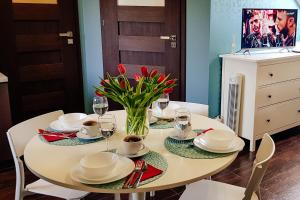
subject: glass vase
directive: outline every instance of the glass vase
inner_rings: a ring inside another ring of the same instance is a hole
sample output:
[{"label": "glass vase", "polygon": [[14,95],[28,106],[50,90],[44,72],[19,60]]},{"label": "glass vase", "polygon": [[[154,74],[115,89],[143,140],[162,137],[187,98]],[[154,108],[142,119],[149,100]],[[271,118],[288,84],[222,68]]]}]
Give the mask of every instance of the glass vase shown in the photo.
[{"label": "glass vase", "polygon": [[144,139],[147,135],[149,131],[148,109],[148,107],[144,108],[125,108],[127,114],[126,121],[126,134],[129,135],[134,135],[142,137]]}]

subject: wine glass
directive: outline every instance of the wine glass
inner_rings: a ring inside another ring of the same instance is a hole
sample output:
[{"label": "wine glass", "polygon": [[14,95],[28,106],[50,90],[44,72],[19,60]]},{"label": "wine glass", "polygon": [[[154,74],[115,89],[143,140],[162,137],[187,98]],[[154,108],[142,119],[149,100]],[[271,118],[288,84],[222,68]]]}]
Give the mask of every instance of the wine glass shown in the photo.
[{"label": "wine glass", "polygon": [[93,99],[93,108],[94,114],[95,112],[98,116],[98,124],[99,122],[99,118],[105,114],[107,112],[108,108],[108,102],[106,97],[104,96],[95,96]]},{"label": "wine glass", "polygon": [[183,138],[182,139],[186,138],[186,137],[189,132],[191,124],[191,114],[188,109],[184,108],[180,108],[175,110],[175,128],[180,131],[179,138]]},{"label": "wine glass", "polygon": [[106,140],[106,150],[109,151],[109,142],[108,138],[112,136],[115,133],[116,129],[116,120],[114,115],[112,114],[107,114],[105,115],[99,119],[99,127],[102,135]]},{"label": "wine glass", "polygon": [[162,116],[164,116],[164,112],[163,112],[166,107],[168,106],[169,102],[169,94],[162,94],[157,101],[157,105],[160,109],[162,112]]}]

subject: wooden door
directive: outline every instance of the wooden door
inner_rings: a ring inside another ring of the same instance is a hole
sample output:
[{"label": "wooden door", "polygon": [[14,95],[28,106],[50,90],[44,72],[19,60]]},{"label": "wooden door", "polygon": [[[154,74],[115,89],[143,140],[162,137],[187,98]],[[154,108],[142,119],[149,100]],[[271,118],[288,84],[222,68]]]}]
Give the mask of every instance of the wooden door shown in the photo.
[{"label": "wooden door", "polygon": [[120,63],[126,64],[128,77],[132,78],[135,73],[140,72],[140,66],[144,65],[148,66],[150,70],[156,68],[162,73],[167,74],[171,74],[171,77],[178,79],[178,85],[174,88],[174,92],[170,96],[171,100],[185,100],[185,1],[181,0],[161,0],[161,5],[156,6],[154,5],[140,6],[125,5],[119,0],[100,0],[100,7],[102,31],[103,58],[104,68],[104,74],[107,72],[114,75],[118,73],[116,66]]},{"label": "wooden door", "polygon": [[[49,0],[45,1],[33,0],[13,0],[9,5],[11,10],[12,22],[12,27],[11,32],[14,36],[14,50],[10,53],[14,54],[14,66],[9,66],[9,75],[10,93],[12,101],[12,110],[15,121],[19,121],[37,115],[62,108],[66,112],[83,111],[83,99],[82,78],[80,54],[77,7],[77,1],[71,0]],[[26,1],[30,3],[17,3]]]}]

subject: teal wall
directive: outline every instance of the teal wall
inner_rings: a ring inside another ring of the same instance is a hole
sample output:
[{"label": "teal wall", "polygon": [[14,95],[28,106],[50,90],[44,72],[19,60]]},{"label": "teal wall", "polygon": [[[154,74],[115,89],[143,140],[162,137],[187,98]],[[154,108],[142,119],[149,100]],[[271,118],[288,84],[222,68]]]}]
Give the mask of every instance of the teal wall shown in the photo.
[{"label": "teal wall", "polygon": [[92,99],[94,95],[94,90],[93,86],[97,85],[99,82],[99,77],[103,76],[102,48],[101,37],[100,17],[99,4],[99,0],[78,0],[80,29],[81,45],[82,62],[83,78],[84,94],[85,110],[88,114],[92,112]]},{"label": "teal wall", "polygon": [[209,67],[208,69],[209,61],[208,59],[209,55],[209,38],[210,30],[209,32],[210,22],[210,0],[187,0],[186,33],[187,40],[186,45],[186,100],[190,102],[200,103],[204,104],[208,104],[208,99]]},{"label": "teal wall", "polygon": [[[238,49],[240,46],[240,41],[242,8],[299,8],[295,0],[211,0],[210,32],[209,59],[209,116],[214,117],[219,115],[220,105],[220,97],[221,75],[221,62],[218,57],[220,54],[229,53],[231,52],[231,44],[233,36],[235,35],[237,47]],[[297,37],[299,41],[300,31],[298,27],[298,33]],[[299,16],[298,19],[299,22]]]}]

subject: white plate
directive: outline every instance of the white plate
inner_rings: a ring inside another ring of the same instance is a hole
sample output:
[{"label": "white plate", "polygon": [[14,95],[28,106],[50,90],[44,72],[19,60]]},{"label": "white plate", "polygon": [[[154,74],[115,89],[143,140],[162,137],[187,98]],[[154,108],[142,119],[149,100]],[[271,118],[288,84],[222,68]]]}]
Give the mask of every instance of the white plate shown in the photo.
[{"label": "white plate", "polygon": [[63,125],[59,120],[54,120],[56,121],[51,122],[49,126],[51,129],[59,131],[70,131],[70,132],[74,131],[78,131],[80,128],[81,127],[76,127],[68,128]]},{"label": "white plate", "polygon": [[182,141],[189,140],[193,139],[197,137],[197,133],[195,133],[195,132],[191,130],[188,134],[186,138],[182,138],[178,137],[174,134],[177,134],[172,132],[174,131],[178,131],[174,128],[173,128],[169,136],[169,137],[173,139]]},{"label": "white plate", "polygon": [[221,150],[209,148],[202,143],[199,136],[195,138],[193,142],[195,146],[199,148],[210,152],[217,153],[229,153],[237,151],[241,151],[244,147],[245,143],[244,142],[241,138],[238,137],[234,138],[234,139],[231,144],[227,149]]},{"label": "white plate", "polygon": [[116,153],[129,158],[133,158],[140,157],[148,153],[150,150],[146,145],[144,148],[137,153],[135,154],[129,155],[124,153],[121,148],[117,149],[117,152]]},{"label": "white plate", "polygon": [[215,130],[210,130],[207,134],[203,134],[197,139],[201,140],[202,145],[204,145],[210,149],[221,150],[227,149],[228,147],[233,141],[236,137],[236,134],[232,131],[223,130],[217,129],[213,129]]},{"label": "white plate", "polygon": [[100,178],[96,178],[90,179],[84,176],[80,168],[80,167],[79,163],[72,168],[71,167],[70,175],[71,179],[77,182],[80,182],[86,184],[103,184],[113,182],[121,179],[127,176],[134,170],[135,166],[134,162],[128,158],[124,157],[120,157],[120,158],[115,168],[106,176]]},{"label": "white plate", "polygon": [[79,132],[76,133],[77,138],[84,140],[92,140],[102,138],[102,136],[100,134],[94,137],[90,137],[89,135]]},{"label": "white plate", "polygon": [[181,107],[180,105],[172,103],[171,102],[165,110],[164,108],[163,114],[162,116],[162,112],[157,106],[156,108],[152,110],[152,115],[158,118],[163,119],[173,119],[175,116],[175,110]]}]

